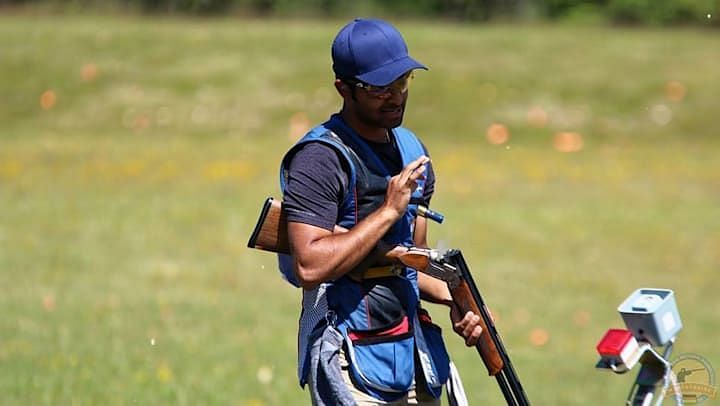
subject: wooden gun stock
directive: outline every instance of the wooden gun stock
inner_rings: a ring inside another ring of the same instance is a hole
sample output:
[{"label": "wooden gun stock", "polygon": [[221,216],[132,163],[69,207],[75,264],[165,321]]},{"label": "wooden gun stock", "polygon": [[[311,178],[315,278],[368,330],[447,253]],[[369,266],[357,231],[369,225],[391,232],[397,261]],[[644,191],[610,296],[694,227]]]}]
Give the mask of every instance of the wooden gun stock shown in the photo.
[{"label": "wooden gun stock", "polygon": [[[503,369],[504,363],[498,349],[492,339],[490,334],[490,330],[485,320],[485,317],[480,317],[479,323],[483,331],[476,347],[479,354],[488,371],[489,375],[494,376]],[[489,313],[486,308],[481,310],[475,302],[468,284],[462,280],[457,287],[450,289],[454,304],[458,307],[462,315],[470,311],[477,315],[487,314],[491,318]]]},{"label": "wooden gun stock", "polygon": [[287,226],[287,217],[283,210],[281,201],[268,197],[263,206],[257,223],[248,243],[248,247],[279,253],[290,254],[288,239]]}]

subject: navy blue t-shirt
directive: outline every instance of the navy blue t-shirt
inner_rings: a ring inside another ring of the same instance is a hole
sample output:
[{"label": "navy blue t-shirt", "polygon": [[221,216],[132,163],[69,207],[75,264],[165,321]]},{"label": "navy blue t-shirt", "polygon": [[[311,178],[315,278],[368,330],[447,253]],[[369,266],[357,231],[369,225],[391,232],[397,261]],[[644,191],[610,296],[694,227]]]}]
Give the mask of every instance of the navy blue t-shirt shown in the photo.
[{"label": "navy blue t-shirt", "polygon": [[[295,154],[289,165],[288,176],[285,189],[283,206],[287,213],[288,221],[308,224],[332,231],[337,221],[339,208],[343,201],[348,190],[349,176],[350,171],[345,162],[332,147],[315,142],[306,145]],[[379,143],[367,142],[393,176],[397,175],[403,169],[402,158],[394,141],[387,143]],[[426,180],[423,193],[424,202],[428,206],[434,190],[435,178],[431,163],[427,163]],[[424,145],[425,155],[429,156]]]}]

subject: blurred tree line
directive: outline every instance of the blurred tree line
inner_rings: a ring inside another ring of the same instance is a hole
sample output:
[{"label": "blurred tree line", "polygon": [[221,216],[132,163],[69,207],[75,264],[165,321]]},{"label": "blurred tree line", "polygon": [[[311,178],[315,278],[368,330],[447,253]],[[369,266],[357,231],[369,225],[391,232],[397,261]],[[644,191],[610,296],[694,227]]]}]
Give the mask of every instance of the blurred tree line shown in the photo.
[{"label": "blurred tree line", "polygon": [[470,21],[509,20],[561,20],[565,19],[605,21],[626,24],[681,25],[719,25],[714,14],[720,7],[720,0],[395,0],[391,1],[381,0],[0,0],[0,4],[18,5],[39,4],[63,8],[84,8],[127,10],[157,13],[222,14],[233,13],[255,15],[300,16],[329,16],[376,15],[418,17],[431,17]]}]

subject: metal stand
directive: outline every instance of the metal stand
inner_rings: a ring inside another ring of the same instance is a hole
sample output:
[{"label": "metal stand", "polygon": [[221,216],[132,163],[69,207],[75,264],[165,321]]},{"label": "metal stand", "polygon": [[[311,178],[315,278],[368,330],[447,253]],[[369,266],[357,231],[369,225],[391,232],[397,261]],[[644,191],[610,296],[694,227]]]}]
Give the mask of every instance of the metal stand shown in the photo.
[{"label": "metal stand", "polygon": [[674,373],[668,360],[674,343],[674,338],[665,347],[662,355],[655,351],[649,343],[643,341],[628,362],[629,366],[624,364],[617,365],[602,358],[595,367],[609,369],[616,373],[621,374],[628,372],[638,362],[642,365],[626,401],[626,406],[651,406],[657,389],[661,381],[663,383],[654,405],[660,406],[670,385],[672,385],[676,404],[682,405],[682,395]]}]

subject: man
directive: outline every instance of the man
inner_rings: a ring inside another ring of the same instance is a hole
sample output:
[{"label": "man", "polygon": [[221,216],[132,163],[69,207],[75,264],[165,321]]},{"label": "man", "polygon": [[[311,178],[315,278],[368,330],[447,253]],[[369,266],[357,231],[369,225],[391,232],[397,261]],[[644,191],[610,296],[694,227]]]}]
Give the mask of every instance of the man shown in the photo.
[{"label": "man", "polygon": [[292,257],[280,257],[281,269],[288,279],[303,288],[303,308],[300,321],[298,374],[302,385],[309,383],[313,404],[438,404],[442,388],[451,373],[447,354],[438,329],[420,306],[420,298],[449,305],[454,328],[470,347],[476,344],[482,330],[478,325],[479,316],[469,312],[463,315],[454,307],[446,284],[406,267],[390,266],[381,259],[388,246],[415,246],[426,247],[427,224],[425,218],[416,216],[418,204],[428,205],[433,193],[435,178],[427,151],[413,133],[401,126],[414,69],[428,69],[409,56],[404,39],[392,25],[376,19],[355,19],[340,30],[332,45],[333,68],[336,78],[334,85],[343,102],[341,111],[311,131],[290,150],[282,162],[281,179]]}]

